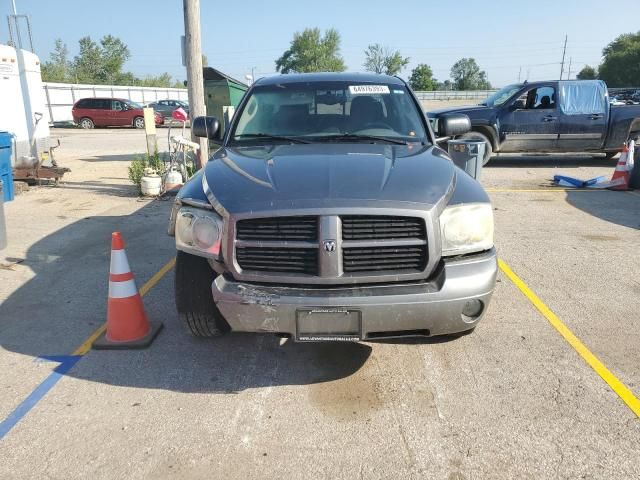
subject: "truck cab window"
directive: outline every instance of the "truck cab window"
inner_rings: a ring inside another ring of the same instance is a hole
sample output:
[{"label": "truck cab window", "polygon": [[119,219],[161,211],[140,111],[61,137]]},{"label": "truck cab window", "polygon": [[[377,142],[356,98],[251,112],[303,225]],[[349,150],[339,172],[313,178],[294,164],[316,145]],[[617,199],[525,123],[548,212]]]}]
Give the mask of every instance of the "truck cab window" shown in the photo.
[{"label": "truck cab window", "polygon": [[549,86],[545,86],[532,89],[523,94],[519,99],[524,103],[526,109],[556,109],[556,98],[555,89]]}]

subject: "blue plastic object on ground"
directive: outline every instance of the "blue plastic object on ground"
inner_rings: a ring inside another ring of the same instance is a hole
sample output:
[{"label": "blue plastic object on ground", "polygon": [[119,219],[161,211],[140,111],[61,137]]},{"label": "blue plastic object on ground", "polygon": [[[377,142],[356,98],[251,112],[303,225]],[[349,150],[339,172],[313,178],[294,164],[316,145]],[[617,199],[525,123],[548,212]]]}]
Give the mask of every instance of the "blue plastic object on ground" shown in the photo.
[{"label": "blue plastic object on ground", "polygon": [[12,134],[4,131],[0,131],[0,180],[3,184],[3,190],[2,188],[4,203],[14,199],[13,177],[11,161],[12,153]]},{"label": "blue plastic object on ground", "polygon": [[556,183],[560,186],[564,186],[580,188],[591,187],[606,180],[606,177],[602,176],[597,177],[587,180],[583,180],[572,177],[561,175],[554,175],[553,180]]}]

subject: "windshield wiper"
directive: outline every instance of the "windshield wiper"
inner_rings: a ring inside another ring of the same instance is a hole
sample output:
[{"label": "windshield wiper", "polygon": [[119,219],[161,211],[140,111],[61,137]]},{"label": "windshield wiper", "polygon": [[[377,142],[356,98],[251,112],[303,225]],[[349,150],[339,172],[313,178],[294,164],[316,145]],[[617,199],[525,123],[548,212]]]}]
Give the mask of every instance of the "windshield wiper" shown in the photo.
[{"label": "windshield wiper", "polygon": [[247,134],[239,134],[234,136],[234,139],[239,138],[248,138],[280,140],[286,141],[294,143],[299,143],[308,144],[312,142],[296,137],[294,137],[277,135],[273,135],[264,133],[249,133]]},{"label": "windshield wiper", "polygon": [[367,140],[375,141],[386,142],[399,145],[408,145],[408,142],[404,140],[394,139],[386,137],[371,135],[348,133],[343,134],[334,135],[316,136],[313,137],[314,140]]}]

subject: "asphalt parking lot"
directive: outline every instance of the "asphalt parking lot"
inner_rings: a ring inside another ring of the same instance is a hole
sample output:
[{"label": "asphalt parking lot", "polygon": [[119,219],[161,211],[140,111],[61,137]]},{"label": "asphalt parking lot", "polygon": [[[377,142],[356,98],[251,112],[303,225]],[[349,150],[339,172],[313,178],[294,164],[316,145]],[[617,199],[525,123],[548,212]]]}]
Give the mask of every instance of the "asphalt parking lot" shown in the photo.
[{"label": "asphalt parking lot", "polygon": [[[170,201],[138,199],[125,176],[130,153],[144,150],[144,135],[134,130],[57,130],[62,139],[58,162],[73,169],[58,187],[35,187],[5,206],[9,237],[0,276],[0,479],[127,478],[131,479],[198,478],[433,478],[455,480],[481,478],[640,478],[640,374],[638,318],[640,295],[638,232],[640,228],[640,193],[555,189],[549,181],[556,172],[583,178],[612,174],[614,163],[587,156],[508,156],[495,158],[484,171],[482,181],[492,198],[496,221],[496,244],[503,266],[489,311],[474,333],[459,338],[352,344],[283,344],[273,336],[234,334],[207,342],[190,338],[178,323],[173,302],[173,239],[165,235]],[[87,351],[87,341],[105,319],[111,231],[120,230],[150,319],[164,322],[165,328],[150,349],[138,351]]]}]

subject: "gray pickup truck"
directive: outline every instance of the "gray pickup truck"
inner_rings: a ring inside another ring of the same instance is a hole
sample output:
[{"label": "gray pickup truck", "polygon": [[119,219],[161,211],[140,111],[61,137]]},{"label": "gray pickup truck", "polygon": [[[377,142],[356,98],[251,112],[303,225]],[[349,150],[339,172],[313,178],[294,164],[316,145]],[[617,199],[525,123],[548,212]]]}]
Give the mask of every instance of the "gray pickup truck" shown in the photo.
[{"label": "gray pickup truck", "polygon": [[255,81],[243,99],[223,139],[216,118],[200,116],[193,121],[194,134],[222,143],[207,164],[180,190],[170,218],[169,232],[176,240],[175,301],[180,316],[195,336],[213,336],[229,331],[273,333],[299,341],[355,341],[400,337],[458,334],[472,330],[485,313],[495,286],[497,263],[493,240],[493,214],[489,198],[478,182],[456,167],[437,143],[470,130],[469,117],[449,114],[438,126],[443,138],[436,138],[413,92],[402,79],[382,75],[325,73],[281,75]]}]

